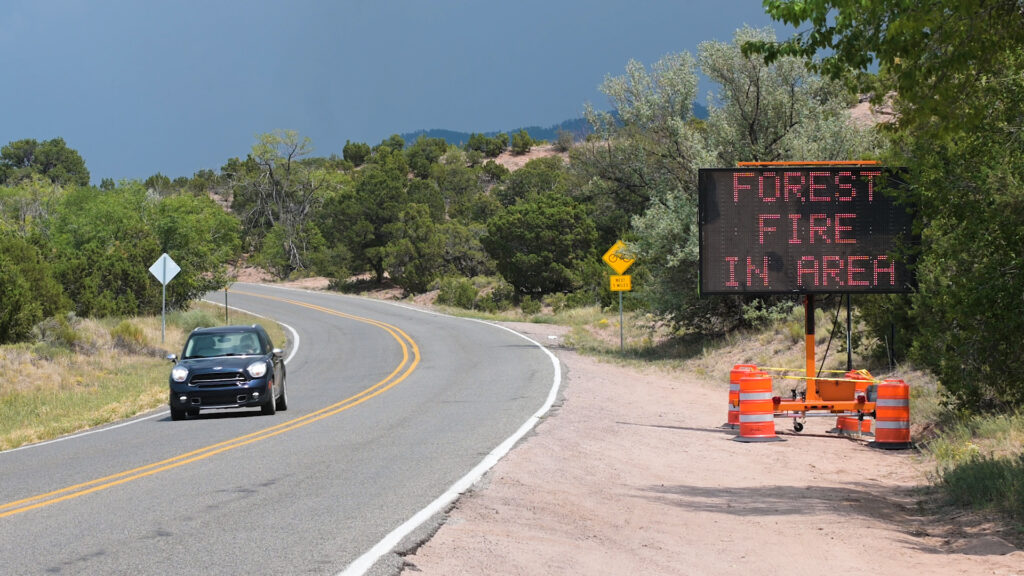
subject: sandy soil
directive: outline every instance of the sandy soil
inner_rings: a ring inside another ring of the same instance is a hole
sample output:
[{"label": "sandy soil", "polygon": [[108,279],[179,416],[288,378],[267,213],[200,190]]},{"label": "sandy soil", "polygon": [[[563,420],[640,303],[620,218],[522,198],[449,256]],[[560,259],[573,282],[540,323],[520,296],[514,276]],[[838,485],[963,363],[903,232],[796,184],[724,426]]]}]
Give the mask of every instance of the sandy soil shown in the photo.
[{"label": "sandy soil", "polygon": [[[842,438],[826,433],[836,422],[831,418],[810,419],[804,432],[797,435],[781,420],[777,427],[784,442],[748,444],[733,441],[734,432],[720,428],[726,418],[727,383],[707,382],[685,373],[669,373],[602,363],[556,346],[554,350],[566,368],[563,400],[540,426],[452,508],[446,522],[428,542],[406,556],[405,574],[469,575],[486,574],[571,574],[818,575],[844,573],[946,575],[1024,575],[1024,553],[997,535],[999,530],[975,517],[923,505],[927,468],[911,451],[880,451],[867,447],[865,439]],[[512,327],[548,344],[565,329],[548,325],[516,324]]]},{"label": "sandy soil", "polygon": [[522,167],[528,162],[533,159],[553,156],[559,156],[566,162],[568,158],[568,153],[558,152],[553,145],[533,146],[530,151],[525,154],[519,155],[515,155],[509,150],[507,150],[495,158],[495,162],[505,167],[511,171],[514,171]]}]

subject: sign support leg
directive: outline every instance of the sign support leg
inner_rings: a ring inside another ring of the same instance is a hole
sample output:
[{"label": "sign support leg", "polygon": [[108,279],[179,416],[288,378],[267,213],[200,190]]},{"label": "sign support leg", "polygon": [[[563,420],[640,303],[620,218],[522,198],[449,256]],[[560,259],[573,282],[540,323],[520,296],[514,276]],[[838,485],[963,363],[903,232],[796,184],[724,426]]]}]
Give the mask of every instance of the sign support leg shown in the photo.
[{"label": "sign support leg", "polygon": [[805,341],[806,363],[806,400],[809,402],[815,402],[820,400],[817,390],[816,382],[815,351],[815,328],[814,305],[814,294],[805,294]]},{"label": "sign support leg", "polygon": [[623,316],[623,295],[621,291],[619,293],[620,323],[620,353],[624,353],[624,339]]},{"label": "sign support leg", "polygon": [[847,372],[852,371],[852,334],[851,311],[851,302],[852,294],[847,293],[846,314],[846,318],[847,332],[846,336],[847,358]]}]

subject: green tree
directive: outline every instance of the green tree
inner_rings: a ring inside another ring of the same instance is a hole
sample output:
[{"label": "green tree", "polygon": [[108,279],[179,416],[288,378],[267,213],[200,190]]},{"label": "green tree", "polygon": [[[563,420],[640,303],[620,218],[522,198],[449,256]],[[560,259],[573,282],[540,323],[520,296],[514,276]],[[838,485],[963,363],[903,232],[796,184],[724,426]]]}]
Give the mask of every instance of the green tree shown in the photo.
[{"label": "green tree", "polygon": [[606,78],[600,89],[609,99],[613,112],[601,112],[588,105],[585,114],[595,131],[595,138],[571,150],[572,167],[577,179],[584,184],[576,193],[576,198],[590,207],[592,217],[599,228],[601,243],[609,245],[619,238],[628,236],[632,218],[645,212],[652,200],[671,190],[694,187],[698,168],[712,165],[703,133],[693,128],[692,105],[697,85],[696,64],[691,55],[683,53],[669,55],[656,62],[649,72],[640,62],[630,61],[623,76]]},{"label": "green tree", "polygon": [[398,134],[394,134],[389,137],[373,148],[373,153],[375,154],[382,150],[386,150],[390,152],[402,152],[405,147],[405,141]]},{"label": "green tree", "polygon": [[457,219],[464,221],[474,220],[474,210],[477,202],[484,193],[477,170],[458,163],[439,163],[433,165],[431,169],[431,180],[436,184],[444,203],[444,213],[446,218]]},{"label": "green tree", "polygon": [[21,238],[11,233],[0,231],[0,343],[14,342],[25,338],[33,326],[44,318],[64,312],[70,308],[70,303],[64,295],[60,284],[54,279],[51,267],[40,251]]},{"label": "green tree", "polygon": [[46,236],[50,221],[63,193],[62,189],[41,175],[33,174],[11,186],[0,188],[0,231],[7,229],[24,238],[37,234]]},{"label": "green tree", "polygon": [[410,168],[416,177],[423,179],[430,177],[431,166],[437,163],[441,157],[445,154],[448,148],[446,141],[440,138],[428,138],[424,135],[420,135],[415,142],[405,149],[406,158]]},{"label": "green tree", "polygon": [[[697,286],[698,242],[697,215],[697,175],[699,168],[733,165],[737,160],[824,160],[862,156],[870,140],[848,122],[846,93],[807,71],[800,61],[790,57],[768,65],[762,59],[743,56],[739,44],[750,40],[774,38],[770,30],[738,30],[735,43],[706,42],[700,45],[700,67],[719,87],[707,123],[693,118],[692,105],[696,92],[696,62],[687,54],[668,55],[649,70],[635,61],[628,64],[625,76],[607,78],[601,89],[610,97],[614,112],[600,113],[588,108],[588,116],[599,138],[572,149],[574,172],[585,184],[578,193],[596,211],[607,214],[598,221],[603,234],[612,233],[631,241],[648,276],[636,291],[660,314],[680,327],[715,332],[729,329],[743,323],[743,297],[698,298]],[[602,244],[610,245],[614,237],[601,236]]]},{"label": "green tree", "polygon": [[81,316],[105,316],[153,313],[160,310],[161,296],[159,285],[148,272],[148,268],[161,254],[159,241],[152,228],[152,204],[141,184],[134,182],[111,191],[103,191],[89,187],[74,188],[64,196],[53,220],[51,232],[55,276],[74,305],[76,313]]},{"label": "green tree", "polygon": [[504,186],[495,188],[493,192],[502,205],[508,207],[523,199],[543,192],[568,193],[570,188],[569,176],[563,161],[558,155],[549,157],[537,158],[529,161],[520,169],[510,173]]},{"label": "green tree", "polygon": [[823,78],[809,71],[801,60],[793,57],[780,58],[767,65],[762,59],[742,54],[742,46],[748,43],[775,40],[774,31],[746,27],[736,32],[733,43],[705,42],[700,44],[699,67],[720,89],[717,94],[721,105],[711,107],[706,132],[709,143],[717,155],[719,166],[733,166],[740,161],[859,159],[865,155],[874,153],[871,134],[851,123],[848,111],[854,102],[841,83]]},{"label": "green tree", "polygon": [[347,140],[343,150],[343,156],[346,161],[350,162],[357,167],[364,164],[371,154],[371,149],[369,145],[365,143],[353,142]]},{"label": "green tree", "polygon": [[974,0],[919,3],[885,0],[865,4],[851,0],[777,1],[764,4],[774,18],[806,29],[783,43],[755,42],[744,47],[751,53],[763,53],[770,60],[793,54],[804,58],[811,66],[857,90],[872,92],[877,100],[891,98],[898,117],[885,131],[892,143],[886,159],[889,164],[909,167],[907,198],[917,206],[922,243],[917,261],[918,290],[907,299],[891,299],[886,303],[892,315],[876,314],[867,317],[879,332],[886,329],[890,320],[908,317],[903,305],[908,302],[913,356],[938,375],[954,404],[967,410],[1024,406],[1024,390],[1017,384],[1024,376],[1024,318],[1013,302],[1022,302],[1024,252],[1020,249],[1024,235],[1024,159],[1020,138],[1024,106],[1024,13],[1018,0]]},{"label": "green tree", "polygon": [[[313,216],[330,189],[338,184],[340,176],[334,171],[307,164],[301,161],[313,151],[308,138],[300,138],[295,131],[276,131],[260,136],[246,162],[233,168],[236,193],[234,208],[239,211],[253,244],[269,241],[280,242],[282,246],[269,248],[271,253],[281,252],[286,258],[287,265],[277,268],[278,276],[285,277],[294,271],[308,269],[310,256],[318,247],[317,243],[320,233],[314,229]],[[261,234],[276,227],[279,232],[269,239],[262,238]]]},{"label": "green tree", "polygon": [[180,308],[209,292],[224,287],[227,281],[227,265],[238,260],[241,250],[241,224],[235,216],[225,211],[208,196],[197,196],[189,194],[177,194],[159,200],[153,208],[152,227],[160,246],[161,253],[167,253],[173,257],[182,270],[168,286],[168,303],[173,308]]},{"label": "green tree", "polygon": [[522,155],[528,153],[534,144],[533,140],[527,132],[523,128],[520,131],[512,135],[511,142],[511,150],[514,155]]},{"label": "green tree", "polygon": [[403,154],[385,147],[377,151],[372,160],[359,172],[351,192],[345,191],[334,194],[329,200],[323,212],[331,214],[325,228],[325,237],[329,245],[341,244],[351,251],[355,271],[372,270],[378,282],[383,282],[386,269],[387,244],[394,238],[396,228],[391,225],[399,221],[401,213],[408,205],[408,165]]},{"label": "green tree", "polygon": [[498,272],[521,294],[568,292],[581,287],[586,262],[595,258],[596,229],[583,208],[569,197],[547,192],[522,201],[487,222],[487,235],[480,240],[490,256],[495,259]]},{"label": "green tree", "polygon": [[472,151],[481,152],[486,158],[495,158],[508,148],[509,138],[507,133],[500,133],[492,138],[482,134],[472,133],[466,145],[467,152]]},{"label": "green tree", "polygon": [[151,192],[161,196],[167,195],[173,192],[175,189],[170,178],[158,172],[146,179],[143,183],[144,187]]},{"label": "green tree", "polygon": [[481,223],[473,222],[467,224],[457,221],[446,221],[438,225],[438,233],[444,241],[443,252],[443,274],[451,273],[460,275],[468,278],[491,275],[496,272],[495,263],[489,256],[483,246],[481,239],[487,232],[487,226]]},{"label": "green tree", "polygon": [[56,138],[40,142],[33,139],[26,139],[12,142],[0,149],[0,184],[24,179],[30,174],[40,174],[59,186],[85,186],[89,185],[90,175],[84,161],[77,151],[68,147],[62,138]]},{"label": "green tree", "polygon": [[391,240],[387,244],[385,252],[385,265],[393,282],[411,293],[421,293],[426,291],[435,278],[441,273],[444,253],[444,240],[439,234],[427,206],[416,204],[409,204],[400,214],[397,222],[392,224]]}]

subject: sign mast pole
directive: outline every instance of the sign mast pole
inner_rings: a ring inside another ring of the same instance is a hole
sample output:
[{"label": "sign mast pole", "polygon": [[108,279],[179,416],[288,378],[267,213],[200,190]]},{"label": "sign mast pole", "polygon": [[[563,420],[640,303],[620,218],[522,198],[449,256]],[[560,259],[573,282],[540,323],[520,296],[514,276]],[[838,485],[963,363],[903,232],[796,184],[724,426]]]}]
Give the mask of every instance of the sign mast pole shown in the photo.
[{"label": "sign mast pole", "polygon": [[[161,336],[161,343],[164,343],[165,339],[166,309],[166,281],[162,281],[162,313]],[[161,258],[162,266],[162,272],[161,279],[167,279],[167,258]]]},{"label": "sign mast pole", "polygon": [[160,281],[162,285],[162,310],[161,333],[161,343],[165,343],[166,309],[166,284],[177,275],[181,269],[168,254],[164,253],[149,268],[150,273]]},{"label": "sign mast pole", "polygon": [[602,260],[614,270],[618,274],[610,277],[610,290],[619,292],[620,334],[620,353],[624,353],[624,327],[623,304],[623,296],[622,292],[631,290],[631,277],[623,273],[635,262],[635,258],[623,255],[620,251],[627,247],[620,239],[603,255]]}]

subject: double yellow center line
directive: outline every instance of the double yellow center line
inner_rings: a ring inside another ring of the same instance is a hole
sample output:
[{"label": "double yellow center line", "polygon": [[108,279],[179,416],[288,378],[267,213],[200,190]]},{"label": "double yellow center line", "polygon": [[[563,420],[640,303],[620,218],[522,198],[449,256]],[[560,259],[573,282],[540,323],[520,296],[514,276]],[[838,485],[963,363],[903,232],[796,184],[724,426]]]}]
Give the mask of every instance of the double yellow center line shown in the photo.
[{"label": "double yellow center line", "polygon": [[244,294],[283,302],[319,311],[327,314],[368,324],[383,329],[397,341],[402,351],[402,360],[391,373],[375,384],[341,401],[300,417],[265,429],[147,465],[53,491],[0,505],[0,519],[104,490],[208,458],[244,446],[297,429],[345,411],[385,392],[404,380],[414,371],[420,360],[420,353],[416,342],[399,328],[380,321],[348,314],[327,308],[303,302],[249,293],[239,292]]}]

